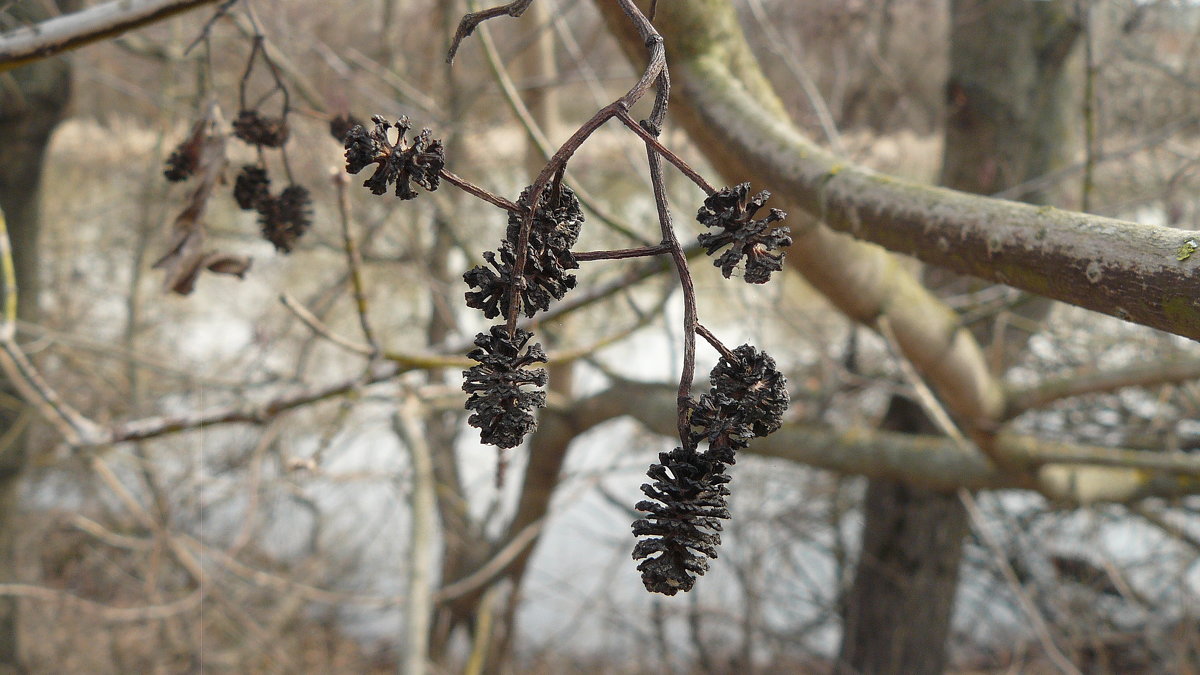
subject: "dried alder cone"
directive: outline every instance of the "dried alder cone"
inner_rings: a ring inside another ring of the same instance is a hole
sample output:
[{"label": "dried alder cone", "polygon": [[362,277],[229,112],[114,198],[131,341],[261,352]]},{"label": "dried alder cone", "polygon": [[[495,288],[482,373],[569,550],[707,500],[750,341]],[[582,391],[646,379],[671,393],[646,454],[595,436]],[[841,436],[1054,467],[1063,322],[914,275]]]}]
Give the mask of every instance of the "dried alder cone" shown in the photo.
[{"label": "dried alder cone", "polygon": [[[659,462],[650,466],[648,475],[655,483],[642,485],[642,492],[651,499],[639,502],[635,508],[649,515],[632,523],[634,536],[651,537],[637,542],[633,555],[648,591],[671,595],[692,589],[697,577],[707,572],[709,558],[716,558],[722,527],[720,520],[730,518],[726,503],[730,478],[724,468],[736,462],[736,450],[745,448],[751,438],[765,436],[779,428],[789,401],[785,379],[770,356],[747,344],[733,351],[731,359],[724,355],[710,373],[711,389],[692,404],[690,421],[693,431],[687,445],[659,455]],[[706,452],[698,451],[700,441],[709,443]]]},{"label": "dried alder cone", "polygon": [[240,209],[257,211],[262,237],[273,244],[278,253],[290,253],[298,240],[312,226],[312,205],[309,191],[301,185],[292,185],[284,189],[277,198],[270,193],[270,178],[265,168],[253,165],[244,165],[234,181],[233,196]]},{"label": "dried alder cone", "polygon": [[[232,124],[233,135],[243,141],[259,148],[259,164],[245,165],[240,169],[234,180],[232,195],[241,210],[256,211],[261,234],[279,253],[291,253],[298,240],[312,226],[312,202],[308,189],[300,185],[290,185],[277,196],[271,194],[269,173],[263,162],[262,148],[280,148],[287,142],[289,134],[286,118],[266,118],[253,110],[242,110]],[[185,180],[194,173],[199,163],[200,136],[194,130],[192,137],[179,145],[168,159],[164,174],[167,180],[174,182]],[[190,283],[184,288],[191,289]]]},{"label": "dried alder cone", "polygon": [[194,123],[187,137],[176,146],[168,158],[164,170],[164,177],[170,182],[181,182],[193,176],[200,167],[202,156],[209,133],[209,119],[201,118]]},{"label": "dried alder cone", "polygon": [[181,182],[194,175],[199,163],[199,155],[196,144],[186,141],[175,148],[167,160],[163,176],[170,182]]},{"label": "dried alder cone", "polygon": [[[530,215],[532,187],[525,188],[517,202],[520,211],[510,212],[504,240],[499,245],[499,255],[491,251],[482,254],[490,267],[477,266],[464,274],[464,280],[472,290],[464,294],[467,306],[479,310],[489,319],[508,316],[515,283],[521,311],[529,317],[549,308],[551,302],[562,299],[568,290],[573,289],[577,280],[565,270],[579,268],[569,248],[577,242],[584,218],[578,199],[569,187],[556,182],[541,192],[536,209]],[[500,406],[480,409],[469,399],[467,408],[479,411],[467,421],[480,429],[482,442],[507,448],[519,445],[524,436],[537,428],[530,409],[544,405],[545,392],[526,392],[523,409],[524,414],[516,424],[508,410]],[[518,280],[516,270],[523,220],[530,217],[523,269]],[[492,327],[493,334],[505,334],[505,326]],[[545,385],[544,372],[539,382],[530,380],[526,384]],[[529,333],[518,329],[516,335],[528,340]],[[504,434],[496,433],[495,428],[504,429]],[[535,346],[539,355],[544,356],[539,347]]]},{"label": "dried alder cone", "polygon": [[527,386],[543,387],[547,381],[546,371],[542,368],[530,369],[529,365],[546,362],[546,355],[539,343],[525,348],[532,336],[528,331],[517,329],[511,338],[503,325],[492,326],[489,333],[479,333],[475,339],[476,349],[469,352],[468,357],[480,363],[464,372],[463,390],[470,395],[464,407],[473,413],[467,422],[481,430],[481,441],[502,448],[516,447],[536,425],[531,410],[545,405],[546,394],[542,391],[529,391],[523,388]]},{"label": "dried alder cone", "polygon": [[[445,156],[441,141],[432,137],[429,129],[424,129],[410,142],[405,138],[412,125],[405,115],[393,125],[380,115],[372,116],[375,127],[369,132],[362,126],[354,126],[344,137],[348,173],[356,174],[373,164],[377,166],[374,172],[363,184],[378,196],[387,192],[389,186],[394,182],[396,196],[404,200],[414,199],[418,193],[411,187],[414,182],[431,192],[437,190],[440,179],[439,172],[444,168]],[[391,142],[389,135],[393,126],[397,130],[395,143]]]},{"label": "dried alder cone", "polygon": [[347,113],[343,113],[332,118],[329,122],[329,127],[330,135],[339,143],[344,144],[348,133],[358,126],[362,126],[361,121]]},{"label": "dried alder cone", "polygon": [[[294,249],[297,242],[312,226],[312,202],[308,189],[300,185],[289,185],[277,196],[270,194],[270,178],[266,167],[261,165],[245,165],[235,179],[233,196],[240,209],[257,211],[261,235],[274,246],[277,252],[288,254]],[[262,148],[282,148],[288,140],[290,132],[286,117],[274,118],[261,115],[257,110],[240,110],[233,124],[234,135],[244,142],[259,148],[262,162]]]},{"label": "dried alder cone", "polygon": [[[584,219],[578,199],[569,187],[560,184],[557,191],[551,187],[543,191],[531,224],[520,286],[521,309],[528,318],[548,309],[552,301],[561,300],[576,284],[576,278],[565,271],[579,268],[569,248],[577,241]],[[489,250],[482,255],[491,267],[477,266],[464,274],[464,280],[474,291],[466,292],[466,306],[481,310],[488,319],[508,315],[522,217],[520,213],[510,213],[505,239],[500,245],[499,256]],[[529,188],[522,192],[517,204],[524,210],[529,208]]]},{"label": "dried alder cone", "polygon": [[170,232],[170,242],[165,253],[153,264],[153,268],[165,270],[164,289],[184,296],[192,292],[201,273],[205,271],[243,278],[252,264],[248,257],[210,249],[207,245],[208,227],[203,218],[214,187],[220,183],[220,177],[226,165],[225,142],[226,136],[218,131],[219,109],[213,102],[193,125],[188,137],[176,147],[166,162],[164,177],[172,183],[197,178],[184,207],[176,216]]},{"label": "dried alder cone", "polygon": [[[631,525],[635,536],[641,537],[632,552],[647,590],[670,595],[690,590],[717,554],[723,520],[729,518],[729,467],[751,440],[778,430],[788,403],[786,381],[770,357],[747,344],[730,351],[693,319],[687,325],[685,377],[690,381],[696,336],[702,334],[723,355],[711,373],[711,389],[696,400],[687,393],[690,382],[681,383],[680,445],[650,466],[638,510],[646,514]],[[486,200],[509,210],[504,238],[495,250],[483,252],[484,263],[465,272],[465,305],[502,322],[477,335],[470,356],[477,364],[463,372],[469,424],[479,429],[482,442],[504,449],[519,446],[536,427],[535,409],[546,405],[547,370],[531,367],[548,359],[540,344],[532,343],[532,333],[516,326],[520,314],[533,318],[577,285],[570,271],[580,267],[573,251],[585,219],[574,191],[562,183],[566,163],[558,165],[549,183],[527,187],[511,206],[494,197]],[[744,259],[746,282],[763,283],[782,268],[783,248],[793,243],[786,227],[776,227],[786,214],[774,208],[763,218],[755,218],[769,196],[765,191],[750,195],[748,182],[713,193],[698,211],[697,220],[713,230],[699,236],[710,255],[727,248],[715,262],[727,278]],[[434,190],[445,164],[443,146],[425,129],[409,142],[410,121],[403,117],[394,125],[377,115],[372,130],[356,125],[344,134],[346,169],[351,175],[375,166],[364,185],[377,195],[385,194],[394,182],[396,196],[409,200],[417,195],[412,183]],[[666,247],[677,260],[687,302],[695,303],[684,257],[665,217],[661,224],[667,245],[589,253],[587,260],[663,254]],[[253,182],[247,177],[246,200],[253,201]],[[346,121],[336,120],[330,132],[338,135]],[[445,175],[458,186],[462,179]]]},{"label": "dried alder cone", "polygon": [[697,239],[710,256],[725,246],[731,247],[714,261],[714,266],[719,267],[726,278],[730,277],[734,268],[742,259],[746,260],[744,279],[747,283],[762,284],[768,282],[771,274],[782,269],[784,254],[780,249],[791,245],[790,229],[786,227],[772,227],[772,223],[781,221],[787,216],[782,210],[771,208],[766,218],[755,220],[754,216],[764,205],[770,194],[764,190],[750,197],[748,182],[729,188],[725,188],[709,196],[697,213],[697,220],[706,227],[715,228],[717,232],[701,233]]},{"label": "dried alder cone", "polygon": [[716,558],[722,527],[720,520],[730,518],[725,499],[730,493],[725,484],[731,481],[723,463],[698,452],[693,448],[678,447],[670,452],[659,454],[659,463],[651,465],[648,475],[655,483],[642,485],[641,490],[649,499],[636,503],[636,509],[650,515],[633,523],[633,535],[652,537],[638,542],[633,550],[633,559],[642,561],[638,566],[644,584],[648,591],[671,595],[692,589],[696,579],[707,571],[709,558]]},{"label": "dried alder cone", "polygon": [[245,165],[239,172],[235,180],[233,195],[239,207],[244,210],[255,210],[261,201],[270,197],[270,180],[266,169],[252,165]]},{"label": "dried alder cone", "polygon": [[734,350],[735,360],[721,358],[710,374],[712,390],[700,400],[709,399],[713,408],[722,416],[755,437],[764,437],[780,428],[783,413],[789,405],[789,397],[786,388],[786,378],[777,370],[775,361],[768,355],[749,345],[743,345]]},{"label": "dried alder cone", "polygon": [[256,204],[261,232],[264,238],[275,246],[276,250],[283,253],[291,253],[296,242],[311,227],[311,198],[307,189],[298,185],[290,185],[278,197],[264,196]]},{"label": "dried alder cone", "polygon": [[264,147],[279,148],[285,144],[291,134],[285,118],[262,117],[256,110],[241,110],[232,124],[235,136],[248,144]]},{"label": "dried alder cone", "polygon": [[[518,328],[510,334],[503,323],[476,335],[475,348],[467,356],[479,363],[463,372],[469,424],[481,430],[481,442],[503,448],[514,448],[537,426],[533,410],[545,405],[546,393],[533,388],[546,386],[546,370],[529,366],[547,361],[540,343],[527,346],[533,334]],[[372,130],[356,124],[343,134],[347,174],[356,174],[374,165],[374,173],[362,184],[374,194],[383,196],[394,183],[396,196],[407,201],[418,196],[413,183],[431,191],[437,190],[446,160],[442,143],[426,128],[409,141],[406,137],[413,125],[404,115],[394,124],[375,114]],[[520,298],[528,316],[547,307],[552,299],[560,299],[575,281],[563,271],[578,267],[568,249],[578,236],[583,217],[573,193],[563,185],[552,195],[544,191],[532,221],[520,284]],[[466,293],[466,305],[482,311],[488,320],[507,314],[514,283],[522,213],[510,214],[506,237],[499,247],[499,254],[489,251],[483,254],[490,267],[478,266],[463,275],[469,286],[480,290]],[[331,122],[331,133],[337,135],[351,120],[348,116]],[[530,209],[527,189],[517,204],[525,214]]]}]

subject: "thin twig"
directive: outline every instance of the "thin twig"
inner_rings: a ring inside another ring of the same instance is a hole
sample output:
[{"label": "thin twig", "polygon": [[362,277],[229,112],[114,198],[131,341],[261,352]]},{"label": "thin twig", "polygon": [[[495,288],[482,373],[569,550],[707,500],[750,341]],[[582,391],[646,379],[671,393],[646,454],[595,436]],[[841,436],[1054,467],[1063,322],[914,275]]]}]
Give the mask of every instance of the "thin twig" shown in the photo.
[{"label": "thin twig", "polygon": [[471,35],[478,25],[490,19],[505,15],[512,17],[519,17],[532,4],[533,0],[514,0],[508,4],[494,7],[465,15],[460,22],[450,46],[446,59],[447,63],[452,63],[462,40]]},{"label": "thin twig", "polygon": [[207,42],[210,37],[212,29],[216,22],[228,14],[229,9],[240,0],[225,0],[205,23],[198,35],[188,45],[182,52],[184,56],[188,55],[194,47],[202,42]]},{"label": "thin twig", "polygon": [[539,519],[524,528],[514,536],[484,564],[471,574],[459,580],[444,586],[434,593],[434,601],[441,604],[451,601],[486,585],[505,572],[509,565],[529,546],[535,541],[545,523],[544,519]]},{"label": "thin twig", "polygon": [[[666,82],[665,72],[666,66],[665,51],[661,37],[631,0],[618,0],[626,14],[630,16],[650,52],[649,62],[641,77],[621,98],[598,111],[578,129],[554,154],[546,164],[529,190],[528,202],[530,207],[523,213],[518,238],[513,276],[518,279],[522,278],[526,261],[530,229],[544,189],[552,181],[561,181],[568,161],[583,143],[602,125],[621,111],[627,111],[638,101],[661,79]],[[512,284],[507,322],[507,330],[510,336],[514,334],[521,305],[519,298],[519,284]],[[658,124],[665,115],[666,101],[663,91],[665,87],[660,86],[652,116],[653,123]]]},{"label": "thin twig", "polygon": [[438,173],[441,178],[472,195],[497,207],[512,213],[520,212],[520,208],[514,203],[501,196],[497,195],[458,176],[447,170],[443,169]]},{"label": "thin twig", "polygon": [[715,188],[686,162],[675,153],[666,147],[650,132],[637,122],[626,111],[622,111],[617,114],[617,118],[662,156],[675,166],[687,177],[703,190],[708,196],[717,192]]},{"label": "thin twig", "polygon": [[1008,397],[1008,403],[1004,417],[1009,420],[1030,410],[1044,407],[1062,399],[1085,395],[1115,391],[1129,387],[1148,387],[1171,384],[1177,384],[1200,379],[1200,359],[1180,357],[1150,363],[1139,362],[1123,368],[1105,372],[1079,372],[1047,380],[1030,387],[1013,390]]},{"label": "thin twig", "polygon": [[96,615],[103,621],[117,623],[155,621],[163,620],[196,610],[201,607],[205,592],[201,589],[197,589],[185,596],[162,604],[136,607],[116,607],[95,602],[63,591],[35,585],[14,583],[2,583],[0,587],[0,596],[18,597],[37,600]]},{"label": "thin twig", "polygon": [[359,321],[363,336],[370,348],[370,355],[372,359],[380,353],[380,346],[372,328],[368,314],[368,306],[362,272],[362,258],[356,242],[350,230],[351,209],[346,187],[349,181],[348,176],[338,168],[332,172],[337,195],[339,217],[343,239],[343,246],[346,257]]},{"label": "thin twig", "polygon": [[[469,349],[469,341],[461,340],[444,346],[446,353],[418,353],[386,351],[381,356],[387,362],[371,369],[368,373],[325,385],[312,386],[289,392],[282,392],[263,402],[220,406],[178,415],[156,415],[117,422],[102,429],[76,412],[76,423],[86,432],[73,434],[71,425],[62,421],[53,406],[44,406],[38,411],[49,419],[70,446],[79,448],[150,439],[207,427],[228,424],[264,424],[290,411],[316,403],[348,395],[366,386],[388,381],[402,373],[417,369],[464,368],[474,364],[471,360],[457,355]],[[555,320],[605,299],[630,286],[666,270],[666,262],[653,262],[632,268],[620,277],[587,293],[576,296],[537,317],[537,322]],[[296,300],[284,295],[280,301],[316,334],[355,353],[370,356],[369,347],[337,335]],[[587,345],[549,355],[555,362],[564,363],[583,357],[595,350],[625,337],[646,322],[650,317],[642,317],[632,325]],[[696,255],[700,250],[694,246],[685,250],[685,255]],[[46,394],[57,400],[56,393],[46,385]],[[40,401],[42,396],[31,390],[34,401]],[[0,296],[0,305],[10,301],[7,296]],[[534,321],[522,321],[521,326],[530,325]],[[0,251],[6,238],[0,237]],[[0,362],[6,352],[0,351]]]},{"label": "thin twig", "polygon": [[1134,513],[1173,538],[1189,546],[1196,552],[1200,554],[1200,535],[1195,534],[1168,520],[1161,514],[1151,510],[1143,504],[1132,504],[1129,508]]},{"label": "thin twig", "polygon": [[[552,181],[561,182],[568,161],[583,143],[602,125],[621,111],[629,111],[654,85],[659,84],[651,117],[652,124],[658,129],[665,115],[669,82],[666,72],[665,50],[662,38],[631,0],[617,0],[623,10],[631,19],[650,53],[647,67],[637,82],[618,100],[598,111],[575,132],[555,153],[546,164],[530,188],[528,199],[529,207],[522,216],[512,277],[523,279],[530,229],[544,189]],[[521,307],[519,296],[519,284],[512,284],[506,328],[511,337],[514,333]]]},{"label": "thin twig", "polygon": [[214,598],[230,616],[246,629],[248,634],[264,651],[283,664],[295,667],[291,656],[278,647],[262,627],[221,589],[210,581],[201,563],[165,525],[153,518],[119,479],[101,456],[93,455],[90,459],[90,466],[95,474],[110,490],[138,522],[166,543],[168,549],[180,565],[200,587],[205,596]]},{"label": "thin twig", "polygon": [[797,49],[787,44],[773,22],[768,17],[761,0],[750,0],[748,6],[760,30],[763,30],[767,39],[761,42],[781,59],[798,83],[809,103],[831,147],[837,155],[846,156],[847,153],[834,119],[825,100],[815,82],[797,58]]},{"label": "thin twig", "polygon": [[375,347],[355,342],[336,333],[309,310],[298,300],[286,293],[282,293],[279,297],[281,304],[292,313],[314,333],[334,344],[357,354],[370,357],[378,353]]},{"label": "thin twig", "polygon": [[714,334],[701,324],[697,323],[695,327],[696,333],[702,337],[716,350],[725,358],[731,362],[736,363],[738,360],[732,351],[717,338]]},{"label": "thin twig", "polygon": [[[576,293],[538,316],[537,321],[542,322],[560,319],[564,316],[587,307],[601,300],[612,296],[621,291],[629,288],[635,284],[670,270],[672,264],[666,259],[650,259],[643,263],[630,266],[621,276],[601,285],[596,286],[586,291]],[[684,248],[685,257],[690,258],[701,255],[704,251],[696,243]],[[527,320],[520,325],[530,322]]]},{"label": "thin twig", "polygon": [[1082,25],[1084,49],[1084,72],[1085,72],[1082,113],[1084,124],[1084,146],[1085,154],[1082,183],[1080,209],[1085,212],[1090,211],[1094,184],[1096,161],[1096,104],[1095,87],[1098,68],[1095,61],[1093,14],[1090,0],[1077,0],[1076,9],[1079,21]]},{"label": "thin twig", "polygon": [[1014,593],[1028,618],[1032,621],[1034,631],[1043,649],[1051,661],[1060,671],[1069,675],[1082,675],[1080,671],[1058,647],[1043,616],[1026,591],[1008,561],[1003,548],[986,525],[984,517],[970,491],[965,489],[959,489],[958,495],[971,520],[974,530],[984,542],[1006,583]]},{"label": "thin twig", "polygon": [[622,259],[657,256],[671,251],[671,247],[665,243],[660,245],[623,249],[581,252],[573,252],[572,256],[577,261],[588,261]]},{"label": "thin twig", "polygon": [[278,66],[267,49],[265,34],[255,13],[253,4],[247,4],[245,13],[251,25],[253,32],[252,39],[254,46],[247,65],[247,69],[239,86],[239,101],[243,109],[245,109],[244,89],[252,72],[254,56],[258,54],[267,66],[272,78],[274,86],[260,96],[252,107],[257,108],[271,96],[276,90],[282,94],[281,112],[280,117],[286,119],[291,110],[290,101],[290,92],[284,81]]},{"label": "thin twig", "polygon": [[259,587],[290,594],[296,594],[308,601],[334,606],[339,605],[351,605],[378,608],[394,607],[403,603],[405,599],[402,595],[382,596],[369,596],[331,590],[306,584],[252,567],[238,560],[221,549],[209,546],[190,536],[181,536],[182,540],[190,547],[200,552],[206,560],[214,562],[242,580]]},{"label": "thin twig", "polygon": [[[547,161],[553,156],[554,150],[552,144],[531,112],[526,106],[499,55],[486,24],[480,28],[480,40],[488,63],[505,99],[532,142]],[[618,221],[604,210],[593,196],[583,186],[575,186],[574,191],[582,206],[588,208],[609,228],[619,232],[635,241],[649,243],[629,226]]]},{"label": "thin twig", "polygon": [[664,242],[670,247],[672,260],[683,291],[684,306],[683,329],[684,348],[679,387],[677,392],[679,437],[683,447],[687,447],[691,436],[689,419],[686,413],[689,407],[692,381],[695,368],[695,336],[698,323],[694,284],[681,246],[673,229],[664,186],[660,156],[652,145],[647,144],[647,152],[651,178],[654,185],[654,195]]}]

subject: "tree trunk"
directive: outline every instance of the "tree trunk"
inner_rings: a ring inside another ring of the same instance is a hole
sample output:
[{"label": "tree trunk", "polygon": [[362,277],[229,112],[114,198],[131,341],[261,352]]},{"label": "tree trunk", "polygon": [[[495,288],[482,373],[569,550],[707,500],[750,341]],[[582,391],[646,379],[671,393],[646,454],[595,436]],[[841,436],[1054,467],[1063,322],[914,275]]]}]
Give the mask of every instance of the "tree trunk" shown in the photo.
[{"label": "tree trunk", "polygon": [[[865,518],[860,555],[853,584],[844,605],[843,636],[838,665],[843,671],[857,673],[939,673],[945,669],[945,646],[953,608],[964,539],[969,525],[965,511],[955,495],[932,492],[893,480],[874,479],[869,482],[863,506]],[[936,432],[918,405],[904,397],[893,398],[882,425],[885,429],[910,433]]]},{"label": "tree trunk", "polygon": [[[993,193],[1046,173],[1069,161],[1074,146],[1068,122],[1073,111],[1071,91],[1076,82],[1064,67],[1078,31],[1065,2],[1030,2],[1026,0],[951,0],[951,69],[947,90],[948,115],[941,182],[948,187],[985,194]],[[865,519],[859,565],[844,608],[844,631],[839,664],[851,673],[938,673],[946,670],[946,649],[964,540],[970,526],[963,506],[956,494],[940,494],[877,478],[869,483],[864,504]],[[905,399],[894,399],[882,427],[912,433],[934,431],[920,408]],[[1022,304],[1022,312],[1029,318],[1043,318],[1051,305],[1040,299]],[[983,343],[1000,339],[990,323],[972,329]],[[1044,202],[1052,196],[1049,189],[1023,193],[1026,200]],[[1008,338],[1006,346],[1021,345],[1025,340]],[[959,289],[967,280],[954,280]]]},{"label": "tree trunk", "polygon": [[[69,95],[69,66],[64,59],[51,59],[17,69],[0,78],[0,208],[4,212],[12,248],[18,291],[18,317],[25,321],[36,321],[39,289],[38,266],[39,203],[42,168],[50,135],[62,117]],[[0,406],[0,437],[10,439],[9,445],[0,449],[0,582],[16,582],[15,556],[17,533],[15,528],[19,482],[26,464],[28,450],[22,435],[8,436],[16,425],[24,424],[28,410]],[[17,610],[18,602],[14,597],[0,598],[0,673],[22,672],[19,659]],[[36,21],[47,17],[40,3],[24,3],[7,9],[7,16],[19,22]],[[5,383],[3,389],[6,396],[16,397],[16,393]]]}]

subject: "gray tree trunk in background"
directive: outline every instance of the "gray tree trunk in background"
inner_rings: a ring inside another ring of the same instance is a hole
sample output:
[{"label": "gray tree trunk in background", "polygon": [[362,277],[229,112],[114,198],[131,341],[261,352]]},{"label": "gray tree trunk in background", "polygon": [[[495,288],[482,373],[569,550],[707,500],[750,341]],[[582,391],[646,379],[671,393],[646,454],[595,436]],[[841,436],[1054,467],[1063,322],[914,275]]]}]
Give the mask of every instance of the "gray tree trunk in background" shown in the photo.
[{"label": "gray tree trunk in background", "polygon": [[[0,75],[0,205],[6,217],[19,293],[18,317],[26,322],[37,320],[39,258],[38,251],[40,186],[44,159],[51,133],[62,118],[69,97],[70,69],[66,60],[56,58],[29,65]],[[0,582],[15,582],[16,517],[18,489],[28,453],[23,434],[11,434],[29,413],[6,383],[1,393],[5,399],[0,407],[0,437],[7,441],[0,449]],[[17,633],[17,599],[3,596],[0,600],[0,673],[22,672],[19,660]],[[45,19],[48,15],[42,3],[19,3],[0,14],[0,28]]]},{"label": "gray tree trunk in background", "polygon": [[[950,62],[942,185],[988,195],[1069,164],[1076,145],[1070,125],[1077,115],[1078,74],[1065,66],[1079,32],[1069,4],[1063,0],[1040,2],[1028,0],[951,0]],[[871,480],[867,489],[860,561],[844,607],[844,630],[840,659],[844,671],[859,673],[940,673],[947,667],[946,641],[949,633],[968,518],[957,495],[933,493],[888,480]],[[918,405],[897,397],[884,417],[883,428],[912,433],[935,432]],[[1032,318],[1043,317],[1050,304],[1039,300],[1024,304],[1022,311]],[[1024,193],[1023,200],[1043,203],[1056,198],[1048,190]],[[994,338],[990,324],[974,330],[984,344]],[[1005,344],[1023,344],[1023,339],[1007,335]]]}]

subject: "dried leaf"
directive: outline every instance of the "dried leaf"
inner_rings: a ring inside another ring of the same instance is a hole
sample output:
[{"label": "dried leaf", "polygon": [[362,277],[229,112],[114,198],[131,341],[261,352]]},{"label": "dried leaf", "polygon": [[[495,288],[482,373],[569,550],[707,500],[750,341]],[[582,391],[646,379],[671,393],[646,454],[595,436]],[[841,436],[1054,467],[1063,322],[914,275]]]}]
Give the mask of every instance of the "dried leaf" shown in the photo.
[{"label": "dried leaf", "polygon": [[205,269],[215,273],[235,276],[242,280],[252,265],[252,259],[247,256],[214,251],[205,256],[202,264]]},{"label": "dried leaf", "polygon": [[189,196],[186,204],[172,224],[171,243],[167,251],[152,267],[165,270],[164,287],[166,291],[184,295],[190,294],[201,271],[208,269],[217,273],[234,274],[241,277],[249,266],[249,260],[236,256],[204,250],[207,230],[203,217],[214,188],[221,179],[227,160],[225,149],[226,136],[221,132],[222,121],[219,106],[213,101],[193,128],[193,139],[201,139],[193,144],[196,152],[198,183]]}]

